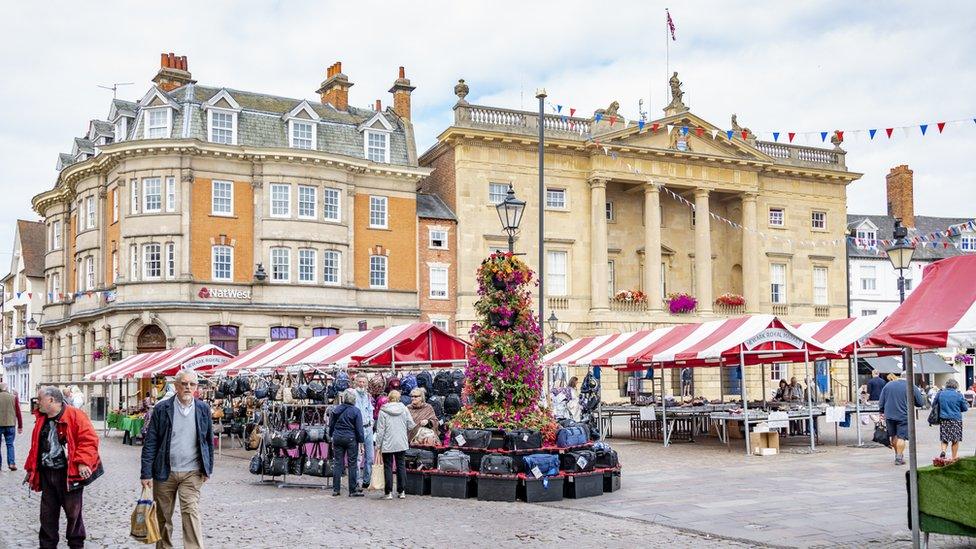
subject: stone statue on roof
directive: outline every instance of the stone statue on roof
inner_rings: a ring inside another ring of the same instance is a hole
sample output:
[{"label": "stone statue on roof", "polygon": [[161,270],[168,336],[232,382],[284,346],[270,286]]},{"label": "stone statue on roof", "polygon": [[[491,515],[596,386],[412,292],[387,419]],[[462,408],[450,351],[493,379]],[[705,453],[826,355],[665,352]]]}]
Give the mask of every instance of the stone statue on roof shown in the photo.
[{"label": "stone statue on roof", "polygon": [[613,116],[618,116],[619,105],[619,101],[614,101],[605,109],[597,109],[594,114],[600,114],[603,118],[607,118]]},{"label": "stone statue on roof", "polygon": [[755,135],[751,131],[749,128],[740,126],[737,121],[737,117],[736,114],[732,114],[731,119],[731,128],[734,132],[734,136],[742,137],[742,132],[746,132],[746,140],[755,139]]},{"label": "stone statue on roof", "polygon": [[666,116],[671,116],[679,113],[686,112],[690,109],[683,103],[683,97],[684,93],[681,89],[682,83],[678,77],[678,73],[675,71],[669,80],[670,91],[671,95],[671,101],[665,109],[664,109]]}]

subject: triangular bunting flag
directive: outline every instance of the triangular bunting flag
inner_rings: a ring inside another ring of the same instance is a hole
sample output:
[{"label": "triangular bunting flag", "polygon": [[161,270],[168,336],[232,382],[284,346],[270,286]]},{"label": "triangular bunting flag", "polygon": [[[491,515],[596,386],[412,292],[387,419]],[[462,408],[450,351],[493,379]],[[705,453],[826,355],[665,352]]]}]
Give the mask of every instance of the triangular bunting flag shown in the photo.
[{"label": "triangular bunting flag", "polygon": [[659,128],[659,123],[652,123],[652,132],[656,132]]},{"label": "triangular bunting flag", "polygon": [[713,140],[717,137],[718,131],[713,129],[711,132],[711,136]]},{"label": "triangular bunting flag", "polygon": [[597,113],[595,116],[595,122],[600,122],[602,118],[602,113]]},{"label": "triangular bunting flag", "polygon": [[939,133],[942,133],[946,124],[945,122],[939,122],[938,121],[937,126]]},{"label": "triangular bunting flag", "polygon": [[645,121],[643,120],[639,120],[638,122],[638,126],[640,131],[643,131],[645,123]]},{"label": "triangular bunting flag", "polygon": [[610,153],[611,158],[615,160],[616,158],[617,160],[617,154],[615,151]]},{"label": "triangular bunting flag", "polygon": [[922,134],[924,136],[926,132],[928,125],[929,124],[923,124],[919,126]]},{"label": "triangular bunting flag", "polygon": [[569,108],[570,116],[574,116],[576,109],[574,108]]},{"label": "triangular bunting flag", "polygon": [[607,146],[603,146],[604,153],[607,154],[609,153],[609,148]]},{"label": "triangular bunting flag", "polygon": [[774,142],[778,142],[778,137],[779,139],[780,132],[772,132],[773,138],[774,138]]},{"label": "triangular bunting flag", "polygon": [[556,105],[557,114],[558,113],[560,113],[562,108],[562,105]]},{"label": "triangular bunting flag", "polygon": [[618,118],[614,115],[613,115],[609,117],[609,120],[611,127],[614,125],[617,119]]},{"label": "triangular bunting flag", "polygon": [[702,137],[704,130],[703,128],[699,127],[697,127],[695,131],[697,136],[700,137]]},{"label": "triangular bunting flag", "polygon": [[820,134],[822,142],[825,142],[826,137],[828,133],[828,132],[823,131],[825,132],[820,132]]},{"label": "triangular bunting flag", "polygon": [[26,295],[28,295],[28,299],[32,299],[32,292],[30,292]]},{"label": "triangular bunting flag", "polygon": [[837,136],[840,141],[843,141],[844,137],[844,131],[838,130],[835,131],[835,132]]},{"label": "triangular bunting flag", "polygon": [[734,132],[733,130],[727,130],[726,133],[727,139],[731,140]]},{"label": "triangular bunting flag", "polygon": [[909,137],[910,133],[909,132],[909,127],[906,126],[901,128],[905,137]]},{"label": "triangular bunting flag", "polygon": [[891,138],[893,131],[894,128],[886,128],[885,131],[889,139]]},{"label": "triangular bunting flag", "polygon": [[872,140],[873,140],[877,131],[877,129],[870,129],[868,130],[870,138]]},{"label": "triangular bunting flag", "polygon": [[689,129],[687,126],[682,126],[681,130],[682,134],[682,135],[687,136]]},{"label": "triangular bunting flag", "polygon": [[788,132],[788,139],[790,143],[792,143],[795,137],[795,132]]}]

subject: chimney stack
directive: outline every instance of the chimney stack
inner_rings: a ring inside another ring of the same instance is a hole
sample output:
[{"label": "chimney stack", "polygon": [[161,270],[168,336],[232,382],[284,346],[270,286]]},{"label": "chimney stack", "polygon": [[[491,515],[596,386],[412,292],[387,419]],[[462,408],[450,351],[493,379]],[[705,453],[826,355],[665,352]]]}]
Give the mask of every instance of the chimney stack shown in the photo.
[{"label": "chimney stack", "polygon": [[322,104],[329,104],[339,111],[346,111],[348,108],[348,93],[349,89],[353,84],[349,82],[348,77],[342,73],[342,67],[341,62],[336,62],[327,69],[327,75],[326,80],[322,82],[320,87],[317,91],[320,95]]},{"label": "chimney stack", "polygon": [[393,94],[393,109],[395,113],[403,119],[410,120],[411,116],[411,106],[410,102],[411,92],[416,88],[411,85],[410,80],[405,77],[405,69],[401,66],[399,70],[398,78],[393,85],[389,92]]},{"label": "chimney stack", "polygon": [[887,197],[887,212],[889,216],[900,219],[904,227],[915,228],[913,193],[913,171],[906,165],[900,165],[891,169],[886,177]]},{"label": "chimney stack", "polygon": [[195,83],[188,69],[187,56],[177,56],[170,52],[168,53],[161,53],[160,64],[160,70],[152,80],[159,88],[165,92],[169,92],[190,83]]},{"label": "chimney stack", "polygon": [[382,106],[381,101],[380,99],[376,99],[375,102],[375,111],[379,112],[382,111]]}]

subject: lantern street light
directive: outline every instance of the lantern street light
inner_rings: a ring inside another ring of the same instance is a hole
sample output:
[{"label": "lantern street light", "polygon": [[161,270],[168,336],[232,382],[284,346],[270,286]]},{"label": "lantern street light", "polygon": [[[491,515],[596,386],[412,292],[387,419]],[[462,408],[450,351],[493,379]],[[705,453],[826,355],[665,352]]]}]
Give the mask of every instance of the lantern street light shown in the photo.
[{"label": "lantern street light", "polygon": [[38,323],[32,314],[31,319],[27,322],[27,326],[30,331],[35,331],[37,327]]},{"label": "lantern street light", "polygon": [[556,341],[555,333],[557,328],[558,319],[554,313],[555,312],[551,312],[547,320],[550,330],[550,340],[551,344],[555,345]]},{"label": "lantern street light", "polygon": [[900,298],[900,303],[905,301],[905,285],[904,270],[908,269],[912,260],[915,248],[907,238],[908,233],[907,228],[902,226],[901,220],[895,218],[894,232],[893,230],[894,244],[886,249],[886,251],[893,268],[899,272],[898,282],[898,286]]},{"label": "lantern street light", "polygon": [[262,263],[258,263],[255,270],[254,274],[254,278],[257,283],[262,283],[266,281],[268,277],[266,270],[264,268]]},{"label": "lantern street light", "polygon": [[496,205],[496,210],[503,229],[508,234],[508,246],[509,252],[514,252],[514,237],[518,232],[526,202],[516,198],[513,187],[510,183],[505,199]]}]

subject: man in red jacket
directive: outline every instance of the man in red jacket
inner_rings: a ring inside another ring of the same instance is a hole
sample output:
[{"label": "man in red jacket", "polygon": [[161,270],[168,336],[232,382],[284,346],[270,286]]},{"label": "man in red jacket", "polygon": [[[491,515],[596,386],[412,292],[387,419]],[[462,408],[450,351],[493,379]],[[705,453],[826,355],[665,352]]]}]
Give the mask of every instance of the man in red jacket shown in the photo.
[{"label": "man in red jacket", "polygon": [[41,387],[38,393],[38,407],[31,445],[25,465],[27,476],[25,480],[33,491],[41,491],[39,543],[39,548],[56,548],[59,540],[59,523],[62,508],[67,520],[66,537],[69,548],[83,548],[86,535],[82,514],[83,500],[83,488],[101,475],[102,470],[98,452],[99,439],[87,415],[79,409],[65,405],[62,394],[55,386]]}]

